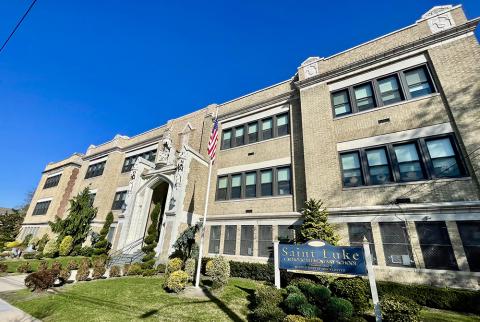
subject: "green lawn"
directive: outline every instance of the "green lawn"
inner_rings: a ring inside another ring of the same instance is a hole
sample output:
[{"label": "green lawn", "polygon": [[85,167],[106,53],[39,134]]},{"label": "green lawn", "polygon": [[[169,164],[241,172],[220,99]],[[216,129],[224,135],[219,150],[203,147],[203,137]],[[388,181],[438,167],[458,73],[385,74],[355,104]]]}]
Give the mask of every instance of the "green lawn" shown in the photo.
[{"label": "green lawn", "polygon": [[178,321],[245,321],[248,313],[248,295],[253,292],[258,282],[244,279],[232,278],[222,292],[210,294],[208,298],[198,298],[194,299],[181,297],[165,292],[162,287],[163,283],[163,277],[126,277],[78,283],[55,290],[56,294],[45,293],[41,294],[33,293],[26,290],[2,295],[5,300],[34,316],[45,321],[141,321],[145,320]]},{"label": "green lawn", "polygon": [[48,262],[50,266],[53,261],[58,261],[62,263],[63,266],[67,265],[72,259],[78,262],[80,262],[83,257],[71,257],[69,256],[65,257],[51,258],[47,258],[40,260],[35,259],[23,260],[25,259],[17,260],[5,260],[0,262],[8,265],[7,273],[12,273],[16,272],[17,268],[20,264],[28,261],[31,264],[33,271],[36,271],[40,262],[44,260],[48,261]]},{"label": "green lawn", "polygon": [[441,310],[426,308],[421,311],[421,321],[426,322],[448,322],[452,321],[459,322],[480,322],[480,316],[470,314]]}]

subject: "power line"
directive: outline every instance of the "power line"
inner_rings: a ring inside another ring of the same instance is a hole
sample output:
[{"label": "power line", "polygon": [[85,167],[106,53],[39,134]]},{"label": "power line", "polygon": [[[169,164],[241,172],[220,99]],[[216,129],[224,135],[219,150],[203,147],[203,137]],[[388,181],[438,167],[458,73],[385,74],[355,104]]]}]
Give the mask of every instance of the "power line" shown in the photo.
[{"label": "power line", "polygon": [[12,31],[8,37],[5,41],[0,49],[0,54],[2,51],[5,47],[16,31],[19,27],[30,11],[36,2],[38,0],[33,0],[32,2],[26,11],[18,22],[15,27]]}]

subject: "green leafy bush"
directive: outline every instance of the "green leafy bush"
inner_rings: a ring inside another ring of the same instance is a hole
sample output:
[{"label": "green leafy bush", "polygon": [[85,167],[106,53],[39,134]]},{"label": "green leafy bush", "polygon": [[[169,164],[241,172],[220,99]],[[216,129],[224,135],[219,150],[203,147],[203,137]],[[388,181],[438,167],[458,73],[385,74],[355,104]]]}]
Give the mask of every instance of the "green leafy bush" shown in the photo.
[{"label": "green leafy bush", "polygon": [[178,270],[171,273],[170,273],[165,282],[165,288],[168,290],[173,292],[178,293],[183,290],[186,286],[188,281],[188,274],[182,270]]},{"label": "green leafy bush", "polygon": [[306,297],[303,293],[298,293],[294,292],[289,294],[283,303],[284,306],[289,313],[296,313],[298,312],[298,308],[304,304],[305,304],[309,303]]},{"label": "green leafy bush", "polygon": [[113,223],[114,217],[112,212],[109,212],[106,217],[105,222],[100,232],[98,241],[95,242],[93,246],[93,254],[98,255],[102,255],[107,254],[110,249],[111,245],[108,241],[107,238],[108,233],[111,225]]},{"label": "green leafy bush", "polygon": [[80,264],[77,271],[76,280],[79,281],[86,281],[89,279],[90,271],[90,261],[87,259],[83,259]]},{"label": "green leafy bush", "polygon": [[131,276],[142,275],[142,268],[140,264],[136,263],[133,264],[129,266],[129,267],[126,275]]},{"label": "green leafy bush", "polygon": [[274,265],[272,264],[253,263],[245,262],[230,261],[230,277],[236,277],[245,278],[263,281],[272,282],[274,281]]},{"label": "green leafy bush", "polygon": [[34,259],[36,257],[37,253],[35,252],[31,252],[27,253],[23,253],[23,258],[26,259]]},{"label": "green leafy bush", "polygon": [[421,307],[413,301],[408,298],[402,296],[394,295],[386,295],[381,301],[381,308],[383,316],[383,320],[386,322],[419,322],[419,315]]},{"label": "green leafy bush", "polygon": [[155,261],[155,256],[156,254],[155,249],[157,245],[158,233],[158,221],[162,206],[161,203],[155,204],[155,206],[150,215],[151,222],[147,230],[148,235],[144,238],[144,245],[142,248],[142,250],[145,254],[142,260],[142,268],[146,269],[150,269],[154,267]]},{"label": "green leafy bush", "polygon": [[40,260],[44,257],[42,252],[38,252],[37,254],[36,252],[35,259],[36,259]]},{"label": "green leafy bush", "polygon": [[419,305],[433,308],[480,314],[480,291],[476,291],[446,288],[442,288],[425,285],[409,285],[390,282],[383,282],[379,281],[377,284],[378,290],[381,298],[387,295],[397,295],[406,297],[414,301]]},{"label": "green leafy bush", "polygon": [[93,279],[102,279],[106,271],[106,269],[105,264],[106,266],[105,258],[101,257],[99,257],[95,259],[93,265],[93,270],[92,275]]},{"label": "green leafy bush", "polygon": [[212,278],[213,286],[215,288],[220,288],[226,285],[230,276],[230,268],[229,261],[221,256],[217,256],[207,263],[206,270],[206,274]]},{"label": "green leafy bush", "polygon": [[70,260],[68,264],[67,263],[67,268],[71,270],[77,270],[78,268],[78,262],[74,260]]},{"label": "green leafy bush", "polygon": [[288,315],[284,318],[283,322],[307,322],[307,321],[303,316],[299,315]]},{"label": "green leafy bush", "polygon": [[186,260],[185,265],[185,271],[189,276],[189,281],[193,281],[195,277],[196,269],[196,260],[192,258],[190,258]]},{"label": "green leafy bush", "polygon": [[0,273],[2,273],[7,272],[8,268],[8,265],[3,263],[0,263]]},{"label": "green leafy bush", "polygon": [[39,241],[37,245],[37,251],[42,254],[43,254],[44,248],[47,243],[48,243],[49,239],[49,238],[48,234],[45,233]]},{"label": "green leafy bush", "polygon": [[352,316],[353,312],[353,305],[347,300],[340,298],[332,297],[323,314],[327,321],[346,321]]},{"label": "green leafy bush", "polygon": [[164,264],[158,264],[156,268],[158,274],[159,273],[165,273],[166,269],[166,265]]},{"label": "green leafy bush", "polygon": [[265,304],[258,307],[253,310],[252,316],[252,320],[258,322],[279,322],[283,321],[286,315],[285,314],[282,309],[281,310],[278,306],[268,305]]},{"label": "green leafy bush", "polygon": [[330,289],[335,296],[348,300],[353,306],[356,313],[360,315],[366,311],[369,307],[369,288],[366,280],[359,277],[353,278],[339,278],[334,281],[330,284]]},{"label": "green leafy bush", "polygon": [[329,302],[331,297],[331,292],[327,287],[320,285],[315,285],[313,286],[308,288],[304,293],[307,297],[310,303],[314,304],[320,308],[325,308]]},{"label": "green leafy bush", "polygon": [[298,312],[303,316],[307,318],[314,318],[320,315],[321,312],[320,311],[315,305],[308,303],[304,303],[298,307]]},{"label": "green leafy bush", "polygon": [[53,261],[51,265],[51,269],[59,270],[59,272],[62,268],[62,264],[58,261]]},{"label": "green leafy bush", "polygon": [[60,273],[58,270],[48,269],[50,270],[44,270],[29,274],[25,279],[24,283],[25,283],[26,287],[32,291],[43,291],[54,286],[54,284]]},{"label": "green leafy bush", "polygon": [[259,285],[255,291],[254,296],[254,300],[253,302],[255,306],[268,305],[278,306],[283,300],[283,294],[282,290],[280,290],[272,286]]},{"label": "green leafy bush", "polygon": [[72,250],[73,246],[73,237],[71,236],[65,236],[61,242],[59,248],[59,252],[60,256],[68,256]]},{"label": "green leafy bush", "polygon": [[124,264],[123,271],[123,276],[128,276],[128,272],[130,268],[131,264]]},{"label": "green leafy bush", "polygon": [[301,291],[297,286],[293,285],[289,285],[285,288],[288,294],[293,293],[301,293]]},{"label": "green leafy bush", "polygon": [[56,240],[54,239],[50,239],[45,246],[43,251],[43,255],[48,258],[52,258],[57,256],[58,254],[58,245]]},{"label": "green leafy bush", "polygon": [[180,270],[182,270],[183,266],[183,262],[182,259],[178,258],[173,258],[169,260],[167,264],[166,271],[167,274]]},{"label": "green leafy bush", "polygon": [[45,270],[49,268],[49,264],[48,261],[44,260],[42,260],[39,264],[37,270],[38,271]]},{"label": "green leafy bush", "polygon": [[112,266],[110,269],[109,273],[109,277],[119,277],[121,276],[120,267],[118,266]]},{"label": "green leafy bush", "polygon": [[93,254],[93,248],[88,246],[85,246],[80,249],[79,254],[80,256],[91,257]]},{"label": "green leafy bush", "polygon": [[152,269],[154,268],[150,269],[144,269],[142,273],[142,276],[146,276],[145,277],[149,276],[153,276],[157,274],[157,273],[156,269]]},{"label": "green leafy bush", "polygon": [[33,271],[32,267],[31,266],[30,262],[26,261],[22,263],[17,267],[17,272],[22,273],[28,273]]}]

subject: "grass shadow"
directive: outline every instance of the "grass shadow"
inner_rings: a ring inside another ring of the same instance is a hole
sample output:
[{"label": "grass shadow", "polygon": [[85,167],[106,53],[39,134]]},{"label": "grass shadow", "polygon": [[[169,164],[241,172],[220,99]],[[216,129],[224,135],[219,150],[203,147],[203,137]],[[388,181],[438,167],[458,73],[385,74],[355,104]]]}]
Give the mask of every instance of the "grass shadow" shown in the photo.
[{"label": "grass shadow", "polygon": [[222,301],[213,294],[208,288],[204,287],[202,288],[205,294],[213,303],[217,305],[217,307],[221,310],[233,321],[243,321],[241,317],[239,316],[233,311]]}]

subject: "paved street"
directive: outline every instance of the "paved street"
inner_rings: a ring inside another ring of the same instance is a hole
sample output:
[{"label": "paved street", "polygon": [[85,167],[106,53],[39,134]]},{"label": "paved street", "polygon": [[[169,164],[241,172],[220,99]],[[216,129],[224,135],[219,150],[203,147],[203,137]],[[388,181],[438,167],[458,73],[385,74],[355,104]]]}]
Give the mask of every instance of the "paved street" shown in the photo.
[{"label": "paved street", "polygon": [[[20,322],[39,321],[21,310],[0,299],[0,321],[11,322]],[[19,275],[15,275],[11,276],[0,277],[0,292],[6,292],[20,290],[25,288],[24,281],[26,274]]]}]

